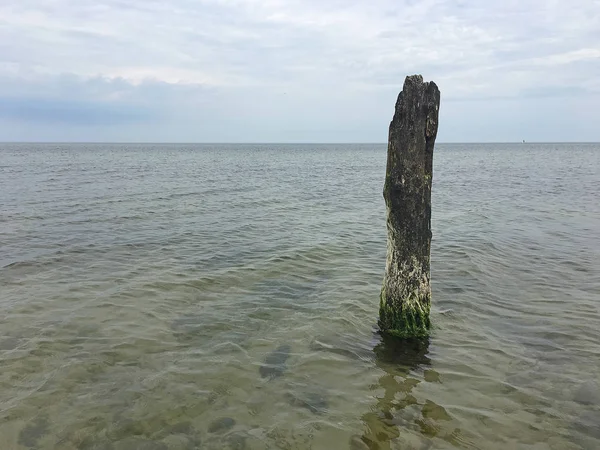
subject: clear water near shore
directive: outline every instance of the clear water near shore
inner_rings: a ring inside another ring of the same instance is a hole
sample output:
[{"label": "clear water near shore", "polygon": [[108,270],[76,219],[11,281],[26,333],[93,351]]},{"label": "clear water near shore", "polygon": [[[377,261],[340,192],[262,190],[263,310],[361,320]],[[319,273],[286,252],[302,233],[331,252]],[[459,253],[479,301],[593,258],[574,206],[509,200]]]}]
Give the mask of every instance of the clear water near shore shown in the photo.
[{"label": "clear water near shore", "polygon": [[232,145],[0,144],[0,449],[316,449],[600,449],[600,148],[599,144],[438,144],[434,162],[432,270],[434,331],[428,342],[411,345],[382,342],[375,329],[385,255],[385,214],[382,194],[386,145]]}]

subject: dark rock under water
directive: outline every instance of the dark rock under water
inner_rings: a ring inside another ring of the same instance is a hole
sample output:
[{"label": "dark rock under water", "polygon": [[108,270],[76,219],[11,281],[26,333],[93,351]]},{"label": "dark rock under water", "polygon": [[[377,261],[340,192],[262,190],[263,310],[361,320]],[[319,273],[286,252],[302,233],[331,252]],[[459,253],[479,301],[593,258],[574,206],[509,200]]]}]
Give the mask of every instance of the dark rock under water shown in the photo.
[{"label": "dark rock under water", "polygon": [[221,433],[230,429],[235,426],[236,422],[233,418],[227,417],[223,417],[225,418],[220,418],[215,420],[209,425],[208,430],[209,433]]},{"label": "dark rock under water", "polygon": [[267,355],[262,366],[258,369],[260,374],[263,378],[275,378],[283,375],[287,367],[286,363],[290,356],[291,346],[286,344],[280,346],[275,350]]}]

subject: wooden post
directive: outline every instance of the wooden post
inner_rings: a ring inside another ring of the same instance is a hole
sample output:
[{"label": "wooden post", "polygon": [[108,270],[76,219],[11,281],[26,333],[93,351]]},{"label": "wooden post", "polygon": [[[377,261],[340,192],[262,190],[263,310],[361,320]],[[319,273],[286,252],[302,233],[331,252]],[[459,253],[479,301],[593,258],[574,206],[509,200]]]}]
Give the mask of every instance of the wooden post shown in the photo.
[{"label": "wooden post", "polygon": [[382,332],[405,338],[428,336],[430,327],[430,308],[431,298],[430,275],[431,213],[431,193],[433,169],[433,152],[438,126],[438,117],[440,102],[440,91],[434,82],[423,82],[422,75],[407,76],[395,106],[395,113],[389,129],[389,135],[385,184],[383,193],[387,209],[387,253],[385,274],[380,299],[380,310],[379,327]]}]

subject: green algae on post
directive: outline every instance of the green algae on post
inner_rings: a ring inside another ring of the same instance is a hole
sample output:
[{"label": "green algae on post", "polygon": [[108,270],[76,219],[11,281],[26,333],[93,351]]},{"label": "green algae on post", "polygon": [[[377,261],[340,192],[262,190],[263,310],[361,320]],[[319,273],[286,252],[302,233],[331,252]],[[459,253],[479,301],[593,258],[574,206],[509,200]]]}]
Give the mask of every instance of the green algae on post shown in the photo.
[{"label": "green algae on post", "polygon": [[402,338],[423,337],[429,335],[430,325],[429,317],[431,300],[430,275],[431,212],[431,192],[433,169],[433,151],[437,133],[440,96],[439,88],[432,82],[424,82],[421,75],[406,76],[403,88],[398,97],[395,107],[395,113],[389,128],[386,175],[383,193],[387,212],[387,253],[385,274],[380,299],[379,328],[384,333]]}]

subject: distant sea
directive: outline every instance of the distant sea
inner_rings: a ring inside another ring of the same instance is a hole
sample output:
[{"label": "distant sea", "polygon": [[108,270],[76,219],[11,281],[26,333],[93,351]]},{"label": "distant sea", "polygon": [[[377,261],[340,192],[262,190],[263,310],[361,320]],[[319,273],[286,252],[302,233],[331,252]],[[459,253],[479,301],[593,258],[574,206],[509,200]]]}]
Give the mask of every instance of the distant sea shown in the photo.
[{"label": "distant sea", "polygon": [[0,446],[1,450],[45,449],[86,450],[261,449],[599,449],[600,441],[600,144],[437,144],[434,157],[432,239],[433,330],[430,340],[409,344],[383,340],[377,332],[378,298],[384,271],[386,246],[385,208],[382,194],[387,145],[317,145],[0,144]]}]

